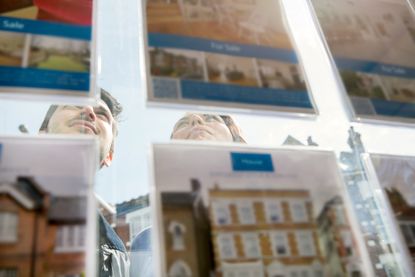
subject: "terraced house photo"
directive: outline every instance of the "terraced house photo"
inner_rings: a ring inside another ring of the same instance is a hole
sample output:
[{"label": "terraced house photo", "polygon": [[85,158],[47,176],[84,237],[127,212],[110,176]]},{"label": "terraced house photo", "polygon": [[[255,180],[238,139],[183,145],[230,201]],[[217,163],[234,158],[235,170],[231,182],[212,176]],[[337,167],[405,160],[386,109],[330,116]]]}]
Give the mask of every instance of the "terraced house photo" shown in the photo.
[{"label": "terraced house photo", "polygon": [[26,38],[25,34],[2,31],[0,31],[0,66],[11,66],[18,67],[22,66],[23,61],[23,57],[25,38]]},{"label": "terraced house photo", "polygon": [[246,44],[258,45],[279,48],[292,48],[280,15],[281,11],[279,1],[265,0],[150,0],[147,4],[147,24],[149,33],[158,33],[171,34],[215,40]]},{"label": "terraced house photo", "polygon": [[37,35],[33,35],[30,42],[29,67],[42,69],[77,72],[89,72],[90,62],[90,45],[89,41],[78,40],[47,36]]}]

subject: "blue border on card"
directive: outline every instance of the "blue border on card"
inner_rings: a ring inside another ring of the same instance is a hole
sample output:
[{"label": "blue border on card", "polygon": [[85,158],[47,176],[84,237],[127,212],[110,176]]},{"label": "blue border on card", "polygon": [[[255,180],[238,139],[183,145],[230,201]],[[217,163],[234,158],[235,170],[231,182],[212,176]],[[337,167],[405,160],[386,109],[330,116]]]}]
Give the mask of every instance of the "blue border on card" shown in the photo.
[{"label": "blue border on card", "polygon": [[270,106],[279,106],[301,108],[313,109],[309,96],[307,91],[291,91],[280,89],[259,88],[253,87],[247,87],[227,84],[209,83],[200,81],[186,80],[180,80],[182,96],[184,99],[201,100],[209,100],[214,101],[239,103],[265,105]]},{"label": "blue border on card", "polygon": [[91,26],[84,26],[67,24],[63,23],[59,23],[37,20],[24,19],[9,17],[0,16],[0,30],[5,31],[23,33],[41,35],[47,35],[67,38],[71,39],[75,39],[84,40],[90,41],[92,36],[92,30]]},{"label": "blue border on card", "polygon": [[253,45],[226,42],[222,41],[205,39],[193,37],[158,33],[148,33],[148,43],[150,47],[157,47],[174,48],[186,50],[192,50],[238,56],[263,59],[271,59],[289,63],[297,64],[298,60],[294,51],[284,49]]},{"label": "blue border on card", "polygon": [[371,103],[372,103],[375,110],[378,115],[391,116],[396,117],[415,118],[415,104],[411,103],[400,102],[394,101],[390,101],[378,99],[371,99]]},{"label": "blue border on card", "polygon": [[90,75],[89,73],[69,72],[50,70],[27,68],[21,68],[0,66],[0,86],[5,87],[18,87],[39,88],[52,89],[73,90],[77,92],[89,92]]},{"label": "blue border on card", "polygon": [[340,58],[335,58],[336,66],[341,70],[347,70],[358,71],[371,74],[385,75],[385,76],[405,78],[415,78],[415,68],[397,65],[388,64],[371,61],[365,60],[360,60]]}]

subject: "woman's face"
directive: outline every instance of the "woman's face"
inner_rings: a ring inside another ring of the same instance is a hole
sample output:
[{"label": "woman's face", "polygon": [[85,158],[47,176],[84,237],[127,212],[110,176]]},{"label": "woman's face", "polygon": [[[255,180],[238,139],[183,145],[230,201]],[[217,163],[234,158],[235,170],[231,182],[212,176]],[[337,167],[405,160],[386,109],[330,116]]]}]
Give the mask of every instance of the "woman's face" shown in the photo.
[{"label": "woman's face", "polygon": [[188,113],[175,124],[172,135],[172,139],[204,140],[221,141],[233,141],[232,135],[229,129],[221,117],[217,115]]}]

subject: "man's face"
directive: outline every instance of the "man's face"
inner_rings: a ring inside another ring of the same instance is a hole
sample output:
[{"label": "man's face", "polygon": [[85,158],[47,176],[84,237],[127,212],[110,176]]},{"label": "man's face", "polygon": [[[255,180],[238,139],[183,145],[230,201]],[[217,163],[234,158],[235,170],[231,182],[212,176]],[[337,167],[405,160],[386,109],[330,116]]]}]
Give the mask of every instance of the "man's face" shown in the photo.
[{"label": "man's face", "polygon": [[173,140],[174,139],[205,140],[224,141],[233,141],[232,135],[229,129],[221,117],[216,115],[202,114],[193,114],[189,113],[178,121],[174,127],[172,135]]},{"label": "man's face", "polygon": [[69,106],[71,105],[58,106],[56,110],[51,117],[47,129],[47,133],[60,134],[85,134],[98,136],[100,144],[100,155],[101,165],[110,165],[112,158],[112,152],[111,147],[114,137],[115,121],[107,105],[101,99],[97,107],[87,106]]}]

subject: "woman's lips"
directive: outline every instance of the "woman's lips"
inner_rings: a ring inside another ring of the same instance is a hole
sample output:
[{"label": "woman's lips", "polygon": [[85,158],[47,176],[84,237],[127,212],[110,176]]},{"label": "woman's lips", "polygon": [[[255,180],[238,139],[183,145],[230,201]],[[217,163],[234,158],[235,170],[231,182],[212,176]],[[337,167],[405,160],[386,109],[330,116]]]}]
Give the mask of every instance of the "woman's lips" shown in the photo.
[{"label": "woman's lips", "polygon": [[213,134],[210,131],[204,128],[196,127],[197,128],[192,128],[189,132],[187,139],[194,139],[199,137],[203,137],[207,135],[207,136],[211,136]]}]

